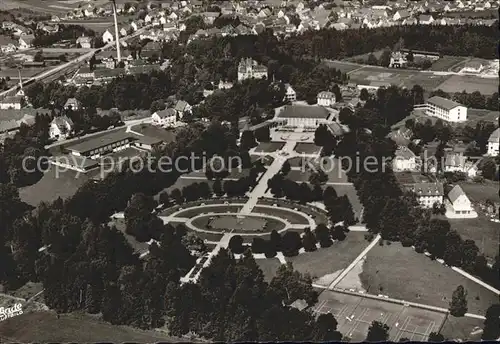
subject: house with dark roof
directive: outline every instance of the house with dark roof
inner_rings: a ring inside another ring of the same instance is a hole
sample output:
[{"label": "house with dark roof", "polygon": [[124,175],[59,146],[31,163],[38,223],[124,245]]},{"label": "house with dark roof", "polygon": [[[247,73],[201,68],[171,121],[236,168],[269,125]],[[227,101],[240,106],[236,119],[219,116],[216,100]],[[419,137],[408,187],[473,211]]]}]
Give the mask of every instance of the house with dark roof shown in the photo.
[{"label": "house with dark roof", "polygon": [[182,100],[178,100],[175,105],[174,108],[174,109],[177,113],[180,120],[181,119],[182,121],[183,116],[191,112],[192,106],[188,103],[187,102]]},{"label": "house with dark roof", "polygon": [[467,108],[463,105],[452,100],[437,96],[434,96],[426,100],[426,115],[439,118],[445,121],[450,122],[465,122],[467,119]]},{"label": "house with dark roof", "polygon": [[462,152],[447,152],[445,155],[444,168],[443,166],[444,172],[456,172],[465,173],[468,177],[473,178],[477,175],[478,170],[476,166],[471,161],[467,161],[467,159]]},{"label": "house with dark roof", "polygon": [[476,218],[478,215],[476,211],[472,208],[471,202],[463,190],[460,185],[456,185],[448,192],[446,202],[445,200],[446,211],[445,215],[449,218]]}]

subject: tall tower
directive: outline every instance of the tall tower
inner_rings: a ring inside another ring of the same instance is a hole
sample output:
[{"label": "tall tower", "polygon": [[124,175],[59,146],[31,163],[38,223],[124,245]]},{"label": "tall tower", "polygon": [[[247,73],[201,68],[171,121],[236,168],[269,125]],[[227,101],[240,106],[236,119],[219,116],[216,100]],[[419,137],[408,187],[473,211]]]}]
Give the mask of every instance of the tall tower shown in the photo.
[{"label": "tall tower", "polygon": [[115,0],[112,0],[113,10],[114,21],[115,33],[116,46],[117,54],[117,59],[119,64],[121,61],[120,42],[119,38],[120,38],[118,29],[117,16],[116,8],[116,4]]},{"label": "tall tower", "polygon": [[20,68],[18,68],[19,84],[19,89],[17,93],[16,92],[16,96],[19,96],[24,97],[25,95],[23,88],[22,77],[20,70]]}]

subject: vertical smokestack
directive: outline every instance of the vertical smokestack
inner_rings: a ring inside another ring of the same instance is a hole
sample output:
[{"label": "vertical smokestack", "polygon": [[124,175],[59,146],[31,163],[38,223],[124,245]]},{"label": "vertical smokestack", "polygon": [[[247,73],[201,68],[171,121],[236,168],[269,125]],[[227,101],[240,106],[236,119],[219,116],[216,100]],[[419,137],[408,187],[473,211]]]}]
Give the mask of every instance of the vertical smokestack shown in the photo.
[{"label": "vertical smokestack", "polygon": [[119,35],[117,19],[116,4],[115,0],[112,0],[113,10],[114,21],[115,33],[116,44],[117,56],[118,63],[121,62],[120,44],[119,37],[120,39]]}]

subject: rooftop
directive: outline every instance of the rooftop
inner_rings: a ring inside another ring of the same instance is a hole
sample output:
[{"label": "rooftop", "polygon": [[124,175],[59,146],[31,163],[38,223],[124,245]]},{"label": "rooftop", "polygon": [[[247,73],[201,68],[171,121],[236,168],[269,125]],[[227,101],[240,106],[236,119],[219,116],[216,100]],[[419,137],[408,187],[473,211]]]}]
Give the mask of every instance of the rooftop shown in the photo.
[{"label": "rooftop", "polygon": [[294,105],[287,105],[283,109],[278,115],[279,118],[308,118],[327,119],[330,115],[329,111],[324,108],[320,106],[295,105]]},{"label": "rooftop", "polygon": [[457,185],[452,188],[452,190],[448,193],[448,197],[452,203],[456,203],[455,202],[459,197],[463,195],[466,196],[465,192],[462,189],[459,185]]},{"label": "rooftop", "polygon": [[459,106],[463,106],[463,105],[454,101],[441,97],[437,96],[433,96],[427,100],[427,103],[429,103],[445,109],[450,110],[455,108]]},{"label": "rooftop", "polygon": [[66,147],[67,150],[79,152],[87,152],[92,150],[98,148],[120,141],[125,140],[132,141],[138,138],[134,135],[121,130],[119,131],[111,132],[101,136],[97,137],[92,137],[80,142]]},{"label": "rooftop", "polygon": [[500,128],[497,128],[490,136],[488,140],[488,142],[499,143],[500,139]]},{"label": "rooftop", "polygon": [[440,196],[444,195],[444,191],[443,184],[441,183],[437,183],[419,182],[421,183],[417,183],[410,185],[407,186],[409,189],[419,196]]}]

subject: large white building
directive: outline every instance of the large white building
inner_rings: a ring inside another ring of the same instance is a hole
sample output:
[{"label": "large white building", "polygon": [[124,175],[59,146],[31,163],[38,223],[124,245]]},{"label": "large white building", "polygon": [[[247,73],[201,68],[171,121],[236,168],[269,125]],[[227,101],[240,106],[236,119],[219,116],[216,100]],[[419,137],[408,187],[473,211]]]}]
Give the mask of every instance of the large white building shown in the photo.
[{"label": "large white building", "polygon": [[423,182],[419,183],[411,184],[406,186],[408,190],[413,192],[416,196],[418,201],[422,207],[427,208],[432,208],[434,204],[442,204],[444,196],[444,189],[442,183],[436,183]]},{"label": "large white building", "polygon": [[242,81],[248,79],[260,79],[267,78],[268,74],[267,67],[258,64],[258,62],[250,58],[245,58],[240,61],[238,68],[238,81]]},{"label": "large white building", "polygon": [[280,121],[284,125],[289,127],[304,128],[315,128],[322,124],[327,124],[332,122],[335,115],[333,114],[323,107],[319,106],[293,105],[286,105],[276,117],[274,121]]},{"label": "large white building", "polygon": [[154,113],[153,112],[152,119],[152,123],[153,125],[162,126],[175,126],[180,119],[178,114],[176,110],[172,108],[168,108],[168,109],[161,110]]},{"label": "large white building", "polygon": [[325,91],[321,91],[317,96],[317,104],[321,106],[329,107],[336,103],[336,97],[334,93],[333,92]]},{"label": "large white building", "polygon": [[22,106],[23,98],[22,96],[8,96],[1,100],[0,101],[0,109],[4,110],[11,109],[20,110]]},{"label": "large white building", "polygon": [[488,140],[487,153],[488,155],[493,156],[498,156],[499,154],[499,150],[500,132],[500,128],[497,128],[490,136]]},{"label": "large white building", "polygon": [[467,107],[463,106],[463,105],[451,100],[437,96],[435,96],[428,99],[426,103],[426,114],[429,116],[436,117],[448,122],[465,122],[467,119]]}]

